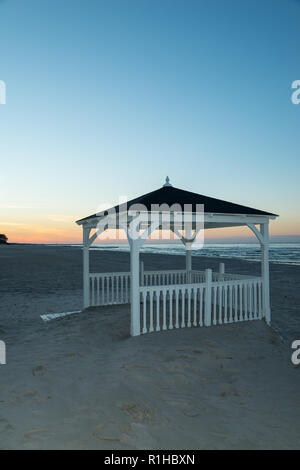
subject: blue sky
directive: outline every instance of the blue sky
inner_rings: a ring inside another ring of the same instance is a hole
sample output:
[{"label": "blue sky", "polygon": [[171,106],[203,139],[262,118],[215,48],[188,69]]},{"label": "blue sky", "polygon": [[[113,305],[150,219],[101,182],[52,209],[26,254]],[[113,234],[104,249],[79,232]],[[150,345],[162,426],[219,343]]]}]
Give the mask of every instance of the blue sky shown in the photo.
[{"label": "blue sky", "polygon": [[174,186],[281,214],[280,219],[272,224],[272,234],[300,234],[299,213],[299,152],[300,106],[291,103],[291,83],[300,78],[300,2],[295,0],[151,0],[1,0],[0,5],[0,77],[7,85],[7,104],[0,105],[1,207],[0,231],[8,234],[11,241],[74,241],[81,236],[79,228],[74,225],[74,220],[94,212],[100,203],[116,203],[121,194],[131,198],[160,187],[168,174]]}]

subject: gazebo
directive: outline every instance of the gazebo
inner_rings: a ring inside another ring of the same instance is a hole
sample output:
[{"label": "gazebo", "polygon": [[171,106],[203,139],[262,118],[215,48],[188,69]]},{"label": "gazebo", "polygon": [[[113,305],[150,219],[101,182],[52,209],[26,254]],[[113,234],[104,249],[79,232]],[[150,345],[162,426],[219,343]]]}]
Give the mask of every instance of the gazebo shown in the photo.
[{"label": "gazebo", "polygon": [[[206,326],[258,319],[264,319],[270,325],[271,319],[269,292],[269,221],[278,215],[206,196],[173,187],[167,178],[165,183],[161,188],[127,202],[76,221],[83,229],[83,307],[99,306],[131,303],[131,335],[136,336],[142,333],[193,326]],[[219,272],[214,272],[210,269],[202,271],[192,269],[192,256],[191,251],[205,229],[246,226],[256,235],[261,247],[261,273],[259,277],[225,273],[224,263],[220,263]],[[126,231],[130,249],[130,272],[106,273],[89,273],[89,248],[98,236],[108,228],[113,228]],[[145,241],[156,230],[171,230],[182,242],[186,249],[186,268],[182,270],[144,271],[143,263],[139,261],[140,250]]]}]

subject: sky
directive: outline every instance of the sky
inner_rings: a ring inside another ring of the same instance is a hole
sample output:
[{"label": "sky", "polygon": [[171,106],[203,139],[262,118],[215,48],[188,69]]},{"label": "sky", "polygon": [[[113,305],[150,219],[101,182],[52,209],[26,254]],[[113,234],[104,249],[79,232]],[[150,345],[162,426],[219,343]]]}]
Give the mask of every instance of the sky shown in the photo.
[{"label": "sky", "polygon": [[[78,243],[83,235],[74,221],[97,211],[101,205],[113,206],[122,196],[129,199],[159,188],[167,175],[176,187],[279,214],[280,218],[270,223],[273,240],[300,238],[299,200],[300,196],[299,169],[300,106],[292,103],[292,82],[300,79],[300,0],[0,0],[0,79],[6,83],[6,104],[0,104],[0,233],[5,233],[11,242],[52,243]],[[249,229],[212,230],[206,237],[233,239],[249,236]]]}]

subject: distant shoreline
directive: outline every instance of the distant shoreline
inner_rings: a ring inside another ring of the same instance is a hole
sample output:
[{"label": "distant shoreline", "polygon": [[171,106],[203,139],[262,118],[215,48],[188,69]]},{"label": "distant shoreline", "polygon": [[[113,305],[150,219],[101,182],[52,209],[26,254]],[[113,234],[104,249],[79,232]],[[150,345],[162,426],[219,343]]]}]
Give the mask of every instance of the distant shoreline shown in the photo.
[{"label": "distant shoreline", "polygon": [[[260,263],[261,256],[260,245],[257,243],[206,243],[203,248],[197,250],[193,250],[193,259],[207,257],[222,260],[242,260],[250,262]],[[277,265],[281,265],[300,266],[300,243],[271,243],[269,252],[270,254],[270,263]],[[185,256],[185,249],[181,243],[160,243],[147,243],[141,248],[141,253],[149,253],[162,255]],[[94,244],[90,249],[92,253],[98,251],[103,252],[129,252],[129,247],[127,243],[109,243]],[[51,249],[58,248],[73,248],[81,250],[82,245],[77,243],[72,244],[66,243],[57,244],[50,243],[46,244],[26,243],[10,243],[9,246],[34,248],[43,247]]]},{"label": "distant shoreline", "polygon": [[[42,246],[77,246],[83,244],[80,242],[75,243],[67,242],[38,243],[32,242],[8,242],[2,245],[24,245],[35,246],[33,245]],[[246,241],[242,241],[230,240],[232,241],[216,240],[212,241],[210,240],[205,242],[205,245],[250,245],[259,245],[259,243],[255,240],[250,239]],[[144,243],[153,245],[170,244],[182,246],[180,241],[164,240],[159,241],[151,240]],[[96,246],[101,245],[126,245],[128,244],[127,240],[114,240],[110,241],[102,241],[95,244]],[[298,239],[292,240],[284,240],[280,241],[274,240],[270,237],[270,244],[300,244],[300,234]]]}]

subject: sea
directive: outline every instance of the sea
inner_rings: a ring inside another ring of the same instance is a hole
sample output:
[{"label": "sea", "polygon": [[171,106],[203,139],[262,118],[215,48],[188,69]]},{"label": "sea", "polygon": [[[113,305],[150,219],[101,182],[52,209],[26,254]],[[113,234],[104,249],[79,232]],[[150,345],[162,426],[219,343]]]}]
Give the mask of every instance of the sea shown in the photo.
[{"label": "sea", "polygon": [[[206,243],[203,248],[191,251],[193,256],[202,256],[226,258],[238,258],[250,261],[260,261],[261,254],[260,245],[253,243],[236,243],[232,244],[226,243]],[[300,265],[300,243],[270,243],[269,248],[269,252],[270,262],[282,264],[295,265]],[[150,253],[155,253],[181,255],[185,255],[185,249],[182,244],[168,243],[155,244],[147,243],[142,247],[141,252]],[[129,251],[129,247],[127,243],[111,244],[104,244],[93,245],[91,249],[96,250]]]}]

